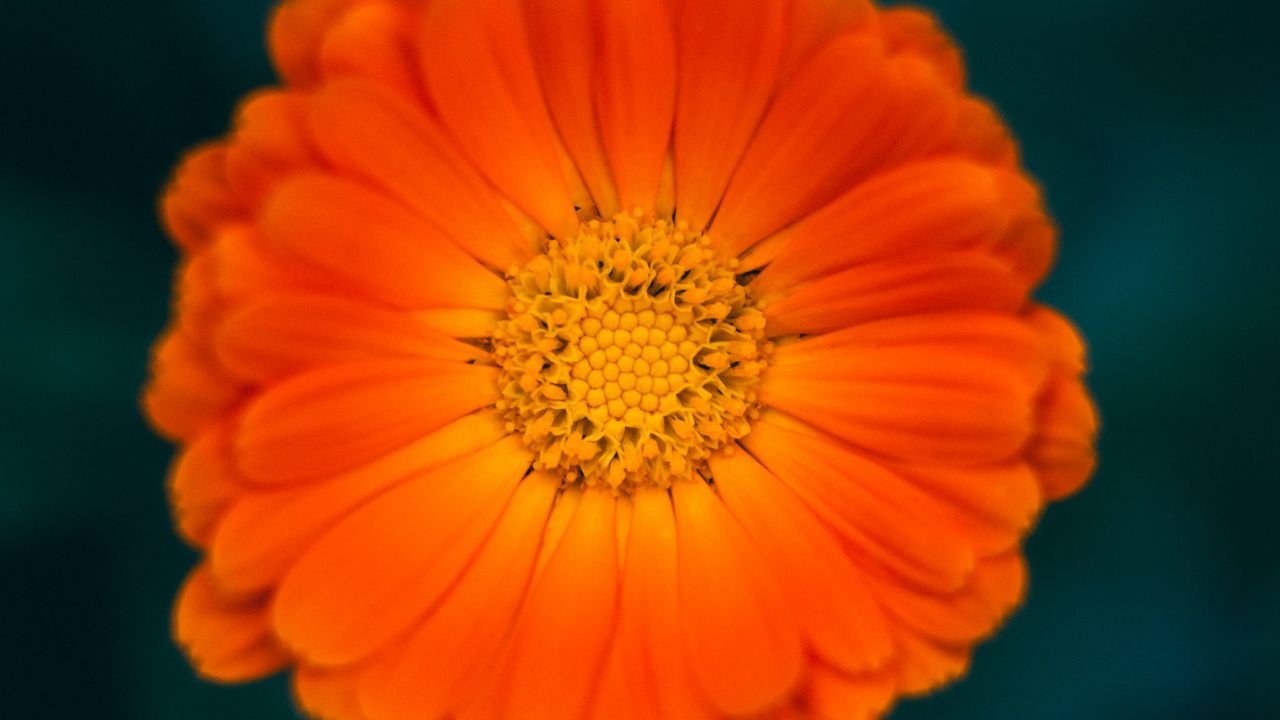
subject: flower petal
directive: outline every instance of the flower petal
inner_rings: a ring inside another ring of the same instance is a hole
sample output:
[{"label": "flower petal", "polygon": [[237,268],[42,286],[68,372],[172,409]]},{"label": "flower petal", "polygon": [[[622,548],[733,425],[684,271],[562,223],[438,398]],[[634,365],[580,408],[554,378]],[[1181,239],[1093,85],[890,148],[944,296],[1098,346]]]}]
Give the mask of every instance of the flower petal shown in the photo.
[{"label": "flower petal", "polygon": [[168,234],[183,251],[194,251],[208,244],[223,225],[244,217],[244,207],[230,185],[226,170],[227,145],[219,143],[210,143],[190,151],[179,165],[162,196],[160,206],[160,214]]},{"label": "flower petal", "polygon": [[[680,218],[698,231],[707,227],[746,148],[756,130],[774,90],[788,29],[785,3],[760,2],[742,3],[726,14],[722,3],[715,0],[684,0],[679,18],[679,51],[680,69],[673,141],[677,206]],[[708,27],[716,27],[715,33],[703,32]]]},{"label": "flower petal", "polygon": [[367,1],[357,4],[337,18],[324,34],[319,53],[319,68],[326,82],[353,77],[383,85],[404,97],[423,98],[425,91],[417,74],[411,32],[416,20],[408,9],[394,2]]},{"label": "flower petal", "polygon": [[880,42],[874,36],[848,35],[836,39],[805,65],[795,78],[781,88],[734,174],[711,229],[724,255],[733,256],[829,201],[871,169],[891,145],[895,134],[885,132],[885,123],[896,110],[897,91],[893,73]]},{"label": "flower petal", "polygon": [[761,402],[808,422],[854,445],[909,462],[941,461],[974,464],[998,462],[1015,456],[1032,433],[1032,400],[1044,380],[1046,369],[1042,347],[1027,325],[1007,316],[950,313],[879,321],[780,347],[761,384]]},{"label": "flower petal", "polygon": [[898,670],[898,692],[908,695],[921,695],[948,683],[964,674],[968,667],[971,657],[971,649],[968,645],[958,646],[931,640],[905,628],[899,628],[897,639],[900,650],[900,662]]},{"label": "flower petal", "polygon": [[796,495],[744,451],[712,456],[711,467],[720,497],[767,558],[786,591],[809,646],[819,656],[850,674],[880,667],[892,655],[892,642],[883,613],[868,589],[863,573],[851,563],[838,542]]},{"label": "flower petal", "polygon": [[804,500],[811,510],[842,536],[859,562],[884,568],[916,586],[944,592],[959,589],[975,565],[974,549],[947,536],[917,511],[910,495],[904,496],[903,481],[878,464],[828,438],[791,428],[774,410],[763,414],[743,443],[760,462]]},{"label": "flower petal", "polygon": [[807,690],[807,704],[820,720],[870,720],[878,717],[891,704],[896,686],[895,673],[891,670],[859,675],[847,675],[821,663],[816,663],[811,667]]},{"label": "flower petal", "polygon": [[238,108],[233,139],[226,150],[225,171],[228,184],[246,205],[256,212],[270,192],[283,178],[304,169],[314,168],[317,164],[317,154],[305,124],[304,113],[305,100],[300,93],[268,89],[253,95]]},{"label": "flower petal", "polygon": [[290,84],[305,88],[313,86],[320,81],[319,55],[324,36],[334,21],[357,0],[289,0],[276,7],[269,28],[269,48],[273,64],[280,75]]},{"label": "flower petal", "polygon": [[506,686],[502,718],[563,718],[567,720],[584,717],[605,656],[615,620],[619,574],[616,542],[616,501],[609,491],[586,489],[566,531],[543,573],[534,581],[511,637],[511,667]]},{"label": "flower petal", "polygon": [[789,30],[790,40],[783,64],[783,77],[790,76],[815,54],[825,48],[834,39],[843,35],[874,30],[878,24],[878,11],[868,0],[791,0],[792,9]]},{"label": "flower petal", "polygon": [[924,635],[945,643],[968,644],[980,639],[990,633],[1022,599],[1026,580],[1025,564],[1019,552],[1015,551],[980,561],[963,589],[953,593],[939,595],[917,591],[906,587],[889,578],[875,578],[872,587],[887,611]]},{"label": "flower petal", "polygon": [[674,483],[671,489],[675,511],[678,548],[678,584],[685,651],[694,676],[712,703],[726,714],[745,714],[763,711],[784,698],[798,680],[803,664],[799,630],[774,576],[770,574],[747,537],[704,481],[693,480]]},{"label": "flower petal", "polygon": [[367,361],[319,368],[273,386],[252,404],[243,418],[236,444],[238,464],[252,480],[270,483],[292,482],[332,475],[360,465],[406,445],[440,427],[497,400],[496,370],[490,367],[442,361],[416,359]]},{"label": "flower petal", "polygon": [[281,488],[257,488],[237,501],[218,526],[209,557],[221,585],[239,594],[261,591],[280,581],[293,562],[327,529],[360,507],[363,502],[405,479],[495,445],[506,434],[501,418],[492,412],[478,412],[455,421],[406,446],[372,462],[329,479]]},{"label": "flower petal", "polygon": [[1046,498],[1050,500],[1062,499],[1078,491],[1092,474],[1096,460],[1094,446],[1099,426],[1098,413],[1081,379],[1086,367],[1083,341],[1070,322],[1053,310],[1038,305],[1029,315],[1029,320],[1045,340],[1053,356],[1053,364],[1049,380],[1037,402],[1037,426],[1027,453],[1039,476]]},{"label": "flower petal", "polygon": [[245,492],[246,488],[238,479],[232,458],[229,432],[224,429],[215,429],[200,436],[182,450],[172,467],[168,484],[170,501],[179,531],[187,541],[198,547],[207,545],[229,506]]},{"label": "flower petal", "polygon": [[698,686],[689,658],[683,651],[682,622],[679,599],[677,532],[671,498],[667,492],[655,487],[638,488],[633,497],[633,508],[622,588],[623,613],[634,612],[639,616],[635,626],[623,626],[617,642],[631,648],[639,644],[647,661],[642,673],[651,678],[661,717],[680,718],[684,720],[710,720],[718,716]]},{"label": "flower petal", "polygon": [[376,306],[335,296],[308,294],[279,294],[262,297],[231,312],[217,330],[216,351],[222,365],[239,376],[263,383],[319,365],[383,357],[422,358],[463,363],[482,358],[484,353],[474,346],[455,340],[429,326],[413,313]]},{"label": "flower petal", "polygon": [[292,684],[299,707],[311,717],[321,720],[366,720],[360,705],[357,693],[359,676],[358,668],[327,668],[304,664],[295,671]]},{"label": "flower petal", "polygon": [[243,398],[243,388],[223,373],[201,348],[180,332],[171,331],[155,345],[151,361],[151,376],[141,401],[149,419],[157,430],[171,439],[190,441],[202,435],[222,420]]},{"label": "flower petal", "polygon": [[284,643],[308,661],[326,665],[338,665],[358,661],[389,642],[432,608],[479,550],[528,467],[530,455],[514,438],[402,482],[357,510],[320,538],[286,575],[276,595],[273,610],[274,627]]},{"label": "flower petal", "polygon": [[631,0],[595,0],[599,19],[600,49],[595,86],[596,116],[622,209],[628,212],[639,207],[650,213],[655,209],[672,130],[677,77],[674,39],[670,18],[663,3],[638,3]]},{"label": "flower petal", "polygon": [[433,613],[414,632],[402,653],[384,673],[368,675],[361,689],[362,704],[372,720],[397,720],[408,717],[441,717],[464,706],[475,694],[479,682],[499,651],[524,596],[549,513],[558,490],[559,479],[536,471],[521,482],[493,532],[462,577]]},{"label": "flower petal", "polygon": [[203,677],[220,682],[242,682],[257,679],[283,668],[290,659],[274,639],[269,622],[266,600],[262,599],[232,601],[223,597],[215,586],[207,565],[200,565],[189,575],[177,599],[174,614],[174,635],[193,665]]},{"label": "flower petal", "polygon": [[847,270],[826,276],[783,295],[765,307],[769,336],[774,337],[791,334],[817,334],[890,317],[954,310],[1015,311],[1026,302],[1028,288],[1005,264],[987,255],[971,251],[895,258],[857,265]]},{"label": "flower petal", "polygon": [[472,256],[502,271],[527,259],[531,249],[485,180],[474,170],[446,135],[419,107],[377,87],[365,83],[345,82],[328,85],[308,101],[308,121],[327,159],[340,168],[369,179],[422,214],[424,218]]},{"label": "flower petal", "polygon": [[935,255],[941,253],[990,249],[1010,226],[1014,214],[1022,210],[1018,202],[1026,196],[1014,193],[1015,178],[971,162],[952,159],[940,159],[908,164],[880,175],[854,187],[827,206],[796,224],[787,234],[789,241],[753,284],[765,296],[776,294],[805,280],[821,277],[859,264],[897,257]]},{"label": "flower petal", "polygon": [[370,298],[402,307],[470,307],[486,309],[503,309],[507,293],[505,283],[457,247],[417,213],[359,183],[330,175],[298,175],[280,187],[268,202],[262,220],[265,237],[277,248],[317,266],[363,290]]},{"label": "flower petal", "polygon": [[596,213],[602,217],[611,217],[620,210],[617,191],[606,158],[595,111],[592,72],[599,52],[600,38],[593,14],[595,0],[526,0],[532,49],[551,116],[594,201]]},{"label": "flower petal", "polygon": [[879,14],[880,27],[890,51],[895,54],[917,57],[926,61],[946,80],[949,86],[957,90],[962,90],[965,83],[965,71],[963,59],[955,44],[939,25],[934,15],[922,9],[910,7],[893,7],[885,10]]},{"label": "flower petal", "polygon": [[433,102],[437,104],[441,118],[470,158],[511,200],[555,236],[570,236],[578,226],[572,193],[561,169],[556,134],[543,100],[531,57],[519,0],[437,0],[428,10],[418,43],[431,51],[421,54],[421,64]]}]

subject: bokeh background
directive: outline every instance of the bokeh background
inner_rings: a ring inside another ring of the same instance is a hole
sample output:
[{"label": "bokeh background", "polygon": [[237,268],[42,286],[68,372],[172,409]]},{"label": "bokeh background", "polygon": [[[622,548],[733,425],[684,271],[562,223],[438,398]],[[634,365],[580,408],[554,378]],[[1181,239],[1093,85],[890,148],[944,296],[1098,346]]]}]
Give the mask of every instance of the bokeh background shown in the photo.
[{"label": "bokeh background", "polygon": [[[940,695],[902,705],[894,719],[1280,718],[1280,469],[1280,397],[1275,368],[1280,352],[1280,197],[1280,5],[1260,1],[1219,6],[1185,0],[938,0],[931,3],[966,49],[974,88],[997,102],[1024,143],[1027,164],[1043,182],[1064,231],[1060,265],[1040,296],[1077,319],[1092,343],[1092,381],[1105,421],[1099,474],[1083,495],[1050,509],[1028,546],[1033,576],[1029,602],[996,639],[980,649],[969,677]],[[154,196],[182,149],[223,131],[237,96],[273,80],[260,39],[269,0],[43,0],[0,3],[0,562],[0,718],[31,719],[219,720],[294,717],[282,679],[226,689],[196,681],[168,637],[169,600],[194,556],[171,532],[161,483],[171,450],[147,431],[136,407],[150,340],[165,322],[174,254],[154,223]]]}]

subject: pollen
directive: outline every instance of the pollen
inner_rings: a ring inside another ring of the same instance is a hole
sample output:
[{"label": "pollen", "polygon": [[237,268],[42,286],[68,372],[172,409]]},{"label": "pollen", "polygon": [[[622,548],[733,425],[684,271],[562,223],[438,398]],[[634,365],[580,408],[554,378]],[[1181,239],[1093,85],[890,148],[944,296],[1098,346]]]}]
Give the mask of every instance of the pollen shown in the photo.
[{"label": "pollen", "polygon": [[501,367],[499,407],[510,426],[536,454],[535,466],[562,474],[566,483],[610,487],[624,493],[648,483],[668,487],[673,479],[703,475],[710,455],[747,434],[757,411],[757,383],[771,350],[764,337],[765,317],[735,272],[737,261],[717,258],[706,235],[691,232],[685,224],[650,218],[638,211],[582,223],[576,236],[549,239],[543,252],[524,267],[507,273],[511,296],[506,318],[495,330],[493,348]]}]

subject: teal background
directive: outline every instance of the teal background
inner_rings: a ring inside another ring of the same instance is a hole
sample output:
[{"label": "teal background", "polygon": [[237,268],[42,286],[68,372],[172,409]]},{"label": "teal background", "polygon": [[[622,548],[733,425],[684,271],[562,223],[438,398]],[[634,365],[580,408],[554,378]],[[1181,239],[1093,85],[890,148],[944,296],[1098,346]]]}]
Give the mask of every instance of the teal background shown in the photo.
[{"label": "teal background", "polygon": [[[1280,63],[1275,56],[1280,15],[1275,3],[1212,4],[1172,0],[953,0],[932,3],[967,50],[973,87],[998,103],[1024,144],[1027,165],[1043,182],[1064,232],[1060,264],[1040,296],[1073,316],[1091,340],[1094,387],[1105,419],[1100,472],[1082,496],[1050,509],[1028,546],[1033,577],[1029,601],[995,640],[980,648],[969,677],[941,695],[901,706],[895,719],[1280,718],[1280,573],[1277,568],[1279,397],[1277,390],[1280,149]],[[196,680],[167,636],[170,598],[194,556],[171,532],[161,483],[171,450],[145,428],[135,404],[149,343],[166,318],[173,253],[154,223],[154,196],[182,149],[223,131],[236,98],[271,79],[261,39],[266,0],[135,0],[120,3],[44,0],[0,4],[0,473],[0,718],[174,720],[293,717],[282,679],[228,690]]]}]

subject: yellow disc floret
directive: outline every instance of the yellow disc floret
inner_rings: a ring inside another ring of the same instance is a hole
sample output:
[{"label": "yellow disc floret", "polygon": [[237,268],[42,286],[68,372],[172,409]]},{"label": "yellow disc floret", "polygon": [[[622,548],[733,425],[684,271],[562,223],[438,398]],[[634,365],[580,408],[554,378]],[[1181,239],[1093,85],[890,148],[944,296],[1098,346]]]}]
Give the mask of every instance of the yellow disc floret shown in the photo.
[{"label": "yellow disc floret", "polygon": [[646,219],[640,212],[583,223],[576,237],[548,239],[545,252],[508,277],[513,299],[494,336],[494,351],[502,367],[500,405],[512,431],[521,432],[527,445],[537,453],[536,466],[563,473],[567,481],[593,485],[605,483],[624,492],[644,483],[668,486],[672,479],[696,474],[712,452],[747,433],[756,410],[756,385],[770,349],[764,339],[765,318],[735,274],[736,260],[722,261],[715,256],[708,239],[670,221]]}]

